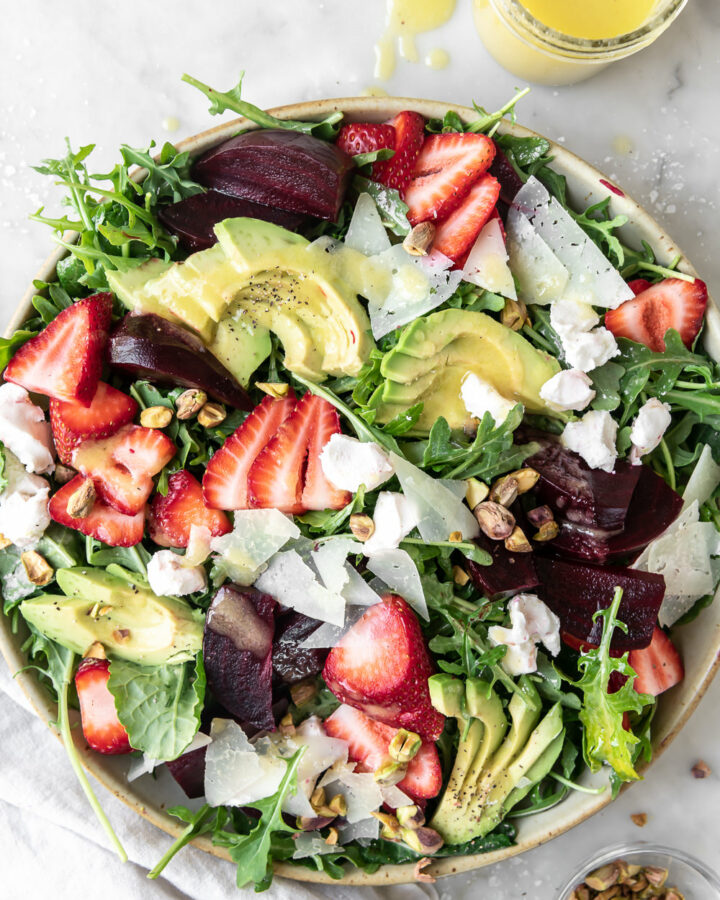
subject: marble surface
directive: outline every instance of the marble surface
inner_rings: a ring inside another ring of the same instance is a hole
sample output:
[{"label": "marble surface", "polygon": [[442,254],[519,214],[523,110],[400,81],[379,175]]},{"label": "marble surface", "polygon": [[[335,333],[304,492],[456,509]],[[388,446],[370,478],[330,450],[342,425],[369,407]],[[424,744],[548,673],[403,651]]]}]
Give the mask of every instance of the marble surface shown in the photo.
[{"label": "marble surface", "polygon": [[[59,211],[55,188],[28,167],[46,156],[61,156],[65,134],[77,145],[97,142],[92,171],[107,171],[116,159],[115,148],[123,141],[135,146],[190,135],[218,122],[207,117],[205,98],[179,81],[184,70],[224,90],[246,69],[246,97],[264,107],[307,99],[356,95],[373,84],[373,43],[382,28],[384,0],[364,0],[363,5],[342,1],[216,0],[212,2],[91,4],[82,0],[63,6],[49,0],[34,0],[6,11],[0,36],[0,317],[3,327],[51,245],[48,229],[27,221],[28,214],[45,204],[53,214]],[[566,145],[604,171],[653,213],[689,256],[716,296],[720,296],[720,256],[717,239],[720,157],[720,5],[716,0],[691,0],[676,24],[649,49],[603,72],[591,81],[569,88],[535,88],[520,106],[519,121]],[[563,837],[520,858],[470,876],[461,876],[437,884],[441,899],[476,896],[551,900],[568,871],[599,847],[620,840],[656,840],[683,847],[717,864],[720,751],[720,680],[710,690],[684,732],[645,778],[604,812]],[[459,0],[454,16],[440,31],[419,38],[421,55],[437,45],[450,51],[451,64],[437,72],[418,64],[401,63],[385,89],[392,94],[479,103],[492,110],[508,99],[518,81],[491,60],[474,32],[468,0]],[[702,756],[714,771],[705,781],[693,781],[689,767]],[[628,818],[633,812],[647,812],[648,825],[640,831]],[[37,823],[26,831],[40,852],[44,835]],[[118,866],[109,861],[107,879],[123,878]],[[142,897],[154,898],[157,886],[149,884]],[[89,888],[80,872],[74,889]],[[177,130],[166,129],[174,117],[179,122]]]}]

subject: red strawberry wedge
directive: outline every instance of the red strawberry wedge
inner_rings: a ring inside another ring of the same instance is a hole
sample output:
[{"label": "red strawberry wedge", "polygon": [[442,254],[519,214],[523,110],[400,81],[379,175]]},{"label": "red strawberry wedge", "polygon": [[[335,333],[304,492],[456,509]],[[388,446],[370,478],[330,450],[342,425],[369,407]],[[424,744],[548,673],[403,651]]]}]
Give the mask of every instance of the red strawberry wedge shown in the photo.
[{"label": "red strawberry wedge", "polygon": [[275,508],[287,514],[298,514],[305,511],[302,501],[303,485],[303,475],[309,442],[313,431],[316,406],[314,394],[307,392],[297,403],[291,415],[280,426],[274,436],[258,455],[248,473],[248,497],[250,506],[254,508]]},{"label": "red strawberry wedge", "polygon": [[645,345],[655,352],[663,352],[665,348],[665,332],[671,328],[677,330],[686,347],[690,347],[701,328],[708,301],[707,286],[698,278],[693,282],[672,278],[662,281],[645,289],[634,298],[623,303],[617,308],[608,311],[605,316],[605,326],[617,337],[624,337]]},{"label": "red strawberry wedge", "polygon": [[[343,740],[348,744],[349,759],[357,763],[356,772],[373,772],[387,760],[390,743],[398,730],[369,717],[359,710],[347,705],[341,705],[322,725],[329,736]],[[429,799],[438,795],[442,785],[442,771],[436,746],[431,742],[423,742],[419,751],[409,764],[406,776],[396,786],[415,799]]]},{"label": "red strawberry wedge", "polygon": [[635,296],[636,296],[643,292],[652,286],[651,282],[650,282],[645,279],[638,278],[640,279],[634,279],[628,282],[627,281],[628,286],[632,291]]},{"label": "red strawberry wedge", "polygon": [[373,178],[388,187],[396,189],[402,194],[413,176],[414,168],[425,139],[425,120],[420,114],[412,111],[402,111],[390,122],[395,132],[394,155],[390,159],[377,161],[373,167]]},{"label": "red strawberry wedge", "polygon": [[656,626],[649,646],[639,650],[630,650],[628,660],[630,665],[637,674],[633,687],[639,693],[644,693],[657,696],[680,682],[684,676],[684,667],[680,656],[676,648],[668,636],[662,629]]},{"label": "red strawberry wedge", "polygon": [[404,198],[409,207],[408,218],[412,226],[427,220],[443,220],[462,202],[473,184],[489,167],[495,155],[495,146],[492,140],[484,135],[469,133],[447,133],[428,136],[416,161],[412,179],[405,189]]},{"label": "red strawberry wedge", "polygon": [[493,214],[500,192],[500,185],[496,178],[486,172],[475,182],[464,200],[447,218],[438,225],[433,242],[433,250],[437,250],[457,263],[463,259],[472,247],[481,230]]},{"label": "red strawberry wedge", "polygon": [[87,516],[81,517],[73,517],[67,512],[68,503],[73,494],[82,486],[85,480],[82,475],[77,475],[51,498],[49,504],[49,516],[57,522],[111,546],[129,547],[138,544],[143,539],[144,525],[144,510],[132,516],[124,515],[98,498]]},{"label": "red strawberry wedge", "polygon": [[107,660],[90,657],[86,657],[80,662],[75,677],[75,682],[80,708],[83,734],[90,748],[97,752],[108,755],[117,755],[132,752],[128,734],[117,715],[114,698],[107,686],[109,675],[109,664]]},{"label": "red strawberry wedge", "polygon": [[340,129],[336,142],[337,146],[346,153],[351,156],[368,153],[382,149],[395,149],[396,135],[395,128],[389,124],[365,123],[349,123]]},{"label": "red strawberry wedge", "polygon": [[169,477],[167,495],[156,494],[151,505],[148,518],[149,529],[152,540],[159,545],[169,547],[188,547],[192,524],[207,527],[213,537],[228,533],[231,529],[231,524],[224,512],[206,507],[203,497],[202,486],[187,470],[180,470]]},{"label": "red strawberry wedge", "polygon": [[369,609],[329,653],[323,672],[323,677],[329,688],[341,702],[349,705],[386,724],[396,728],[403,727],[420,735],[424,740],[436,741],[443,730],[444,717],[431,706],[428,679],[433,669],[416,616],[404,599],[390,593]]},{"label": "red strawberry wedge", "polygon": [[46,395],[55,399],[77,402],[89,407],[96,391],[101,373],[103,351],[107,342],[112,310],[112,294],[102,293],[76,302],[62,311],[45,329],[22,346],[10,361],[4,372],[5,380],[18,384],[30,391]]},{"label": "red strawberry wedge", "polygon": [[60,461],[67,465],[71,463],[72,452],[82,442],[90,438],[98,439],[108,437],[133,420],[138,410],[138,405],[133,398],[101,381],[89,406],[74,402],[51,399],[49,409],[54,441]]},{"label": "red strawberry wedge", "polygon": [[208,463],[202,482],[204,499],[207,506],[215,509],[232,510],[249,508],[248,491],[248,473],[259,454],[273,437],[284,420],[291,414],[296,402],[295,395],[291,390],[285,398],[277,399],[267,396],[214,454]]},{"label": "red strawberry wedge", "polygon": [[340,422],[337,411],[325,399],[313,395],[309,401],[313,409],[313,418],[309,441],[307,464],[301,502],[304,509],[309,510],[340,509],[346,506],[350,501],[352,496],[349,492],[337,489],[325,478],[320,461],[320,453],[333,435],[341,433]]}]

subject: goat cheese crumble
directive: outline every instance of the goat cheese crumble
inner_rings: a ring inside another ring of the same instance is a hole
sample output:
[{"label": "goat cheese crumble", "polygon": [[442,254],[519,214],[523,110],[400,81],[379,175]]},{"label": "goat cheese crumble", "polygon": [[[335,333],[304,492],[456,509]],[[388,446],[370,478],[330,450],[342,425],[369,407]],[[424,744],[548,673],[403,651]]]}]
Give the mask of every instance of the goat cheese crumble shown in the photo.
[{"label": "goat cheese crumble", "polygon": [[13,383],[5,383],[0,386],[0,440],[16,456],[29,472],[39,474],[50,473],[54,468],[53,446],[50,423],[46,421],[43,410],[31,402],[27,390]]},{"label": "goat cheese crumble", "polygon": [[510,614],[511,628],[493,626],[489,628],[488,635],[494,645],[506,645],[507,651],[501,662],[503,667],[512,676],[531,673],[537,670],[537,644],[542,643],[551,655],[556,656],[560,649],[560,619],[534,594],[519,594],[511,599],[508,604],[508,610]]},{"label": "goat cheese crumble", "polygon": [[597,394],[592,387],[592,382],[588,375],[579,369],[570,369],[561,371],[548,380],[540,389],[540,397],[555,409],[561,411],[573,410],[578,411],[585,409]]},{"label": "goat cheese crumble", "polygon": [[463,379],[461,386],[461,398],[469,414],[478,419],[482,420],[486,412],[490,413],[497,426],[502,424],[516,403],[507,399],[502,395],[489,383],[485,381],[472,372],[468,372]]},{"label": "goat cheese crumble", "polygon": [[333,434],[320,453],[320,461],[323,473],[329,482],[336,488],[354,493],[364,484],[366,491],[372,491],[387,481],[394,474],[394,468],[388,456],[376,442],[362,442],[355,438],[342,434]]},{"label": "goat cheese crumble", "polygon": [[650,398],[640,409],[633,423],[630,433],[630,437],[632,444],[630,459],[633,465],[641,465],[641,457],[649,453],[659,445],[665,432],[671,423],[671,408],[669,404],[663,403],[656,398]]},{"label": "goat cheese crumble", "polygon": [[206,573],[202,566],[189,566],[183,565],[183,557],[169,550],[162,550],[155,553],[147,564],[147,576],[152,591],[159,596],[182,596],[206,589],[207,583]]},{"label": "goat cheese crumble", "polygon": [[564,446],[580,455],[591,468],[598,468],[608,472],[613,472],[617,455],[616,442],[618,425],[607,410],[592,410],[584,415],[580,421],[567,423],[561,439]]},{"label": "goat cheese crumble", "polygon": [[0,533],[17,547],[23,550],[34,547],[50,524],[50,518],[48,512],[49,484],[45,479],[37,475],[28,473],[16,456],[6,449],[4,473],[8,483],[0,498]]}]

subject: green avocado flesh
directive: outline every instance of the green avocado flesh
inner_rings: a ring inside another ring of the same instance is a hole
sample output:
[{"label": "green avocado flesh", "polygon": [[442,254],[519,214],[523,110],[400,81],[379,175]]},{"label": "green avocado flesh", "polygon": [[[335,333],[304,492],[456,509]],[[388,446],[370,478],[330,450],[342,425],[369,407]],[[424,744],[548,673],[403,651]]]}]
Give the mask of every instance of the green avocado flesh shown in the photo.
[{"label": "green avocado flesh", "polygon": [[75,568],[57,570],[57,582],[66,596],[45,594],[23,601],[20,610],[26,621],[48,638],[80,655],[84,654],[94,642],[101,642],[110,657],[117,657],[145,665],[160,665],[183,662],[194,657],[201,649],[204,617],[201,611],[192,609],[186,602],[178,598],[157,596],[148,589],[138,587],[101,569]]},{"label": "green avocado flesh", "polygon": [[444,416],[451,428],[460,428],[470,419],[460,394],[462,380],[471,372],[490,384],[507,399],[522,402],[530,412],[553,414],[539,396],[541,386],[561,369],[557,360],[535,349],[525,338],[483,313],[456,309],[448,309],[417,319],[404,330],[396,346],[383,359],[379,370],[386,379],[374,398],[378,422],[385,423],[413,404],[424,402],[423,411],[415,429],[426,433],[438,417]]},{"label": "green avocado flesh", "polygon": [[552,769],[562,749],[564,734],[561,706],[556,703],[541,720],[541,700],[532,682],[524,676],[519,679],[520,692],[513,695],[508,705],[511,720],[509,726],[502,702],[490,684],[474,677],[463,681],[450,675],[440,674],[429,678],[431,702],[441,713],[457,719],[460,738],[456,759],[446,787],[430,824],[448,844],[458,844],[488,834],[517,803]]},{"label": "green avocado flesh", "polygon": [[357,375],[374,345],[369,335],[369,320],[354,291],[338,274],[328,255],[300,236],[278,226],[251,218],[226,219],[215,226],[218,244],[190,256],[183,262],[142,266],[129,272],[111,272],[110,285],[124,304],[137,311],[154,312],[180,322],[196,331],[214,353],[242,384],[247,385],[253,372],[271,352],[271,332],[283,344],[286,368],[313,381],[321,381],[329,375]]}]

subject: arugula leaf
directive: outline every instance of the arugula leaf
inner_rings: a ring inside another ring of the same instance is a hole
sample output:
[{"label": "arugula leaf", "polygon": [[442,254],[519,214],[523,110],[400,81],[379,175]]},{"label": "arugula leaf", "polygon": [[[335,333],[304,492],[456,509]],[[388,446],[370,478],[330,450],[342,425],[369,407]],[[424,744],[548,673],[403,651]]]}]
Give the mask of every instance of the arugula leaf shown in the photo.
[{"label": "arugula leaf", "polygon": [[33,330],[22,329],[17,331],[9,338],[0,337],[0,370],[4,370],[7,365],[17,350],[31,338],[34,337],[37,332]]},{"label": "arugula leaf", "polygon": [[359,168],[373,163],[379,160],[386,160],[393,157],[395,154],[395,150],[388,148],[380,149],[364,153],[354,155],[352,158],[354,164]]},{"label": "arugula leaf", "polygon": [[4,472],[6,463],[5,448],[4,444],[0,440],[0,494],[8,487],[8,480]]},{"label": "arugula leaf", "polygon": [[121,145],[120,150],[126,173],[131,166],[136,165],[146,170],[147,174],[142,182],[141,188],[143,193],[153,199],[154,203],[165,202],[176,202],[204,191],[203,187],[190,178],[192,160],[188,151],[180,152],[169,141],[163,144],[157,159],[154,159],[150,152],[156,145],[153,140],[147,149],[132,148],[125,144]]},{"label": "arugula leaf", "polygon": [[410,233],[411,227],[407,217],[409,206],[402,200],[398,191],[358,175],[353,178],[352,186],[359,193],[368,193],[374,200],[380,214],[382,224],[396,235],[403,237]]},{"label": "arugula leaf", "polygon": [[[154,759],[169,760],[177,758],[193,739],[199,728],[206,683],[202,658],[199,653],[194,663],[158,666],[142,666],[116,658],[111,661],[108,688],[113,695],[118,716],[128,733],[131,745]],[[194,679],[190,676],[194,667]]]},{"label": "arugula leaf", "polygon": [[517,90],[512,99],[505,104],[498,110],[492,113],[488,113],[485,109],[474,102],[472,107],[480,114],[480,118],[466,126],[466,132],[481,132],[491,136],[495,133],[501,120],[509,113],[511,114],[511,120],[514,121],[515,115],[515,106],[517,102],[529,93],[531,88],[527,87],[521,90]]},{"label": "arugula leaf", "polygon": [[104,567],[116,564],[139,574],[147,579],[147,565],[152,555],[140,544],[129,547],[111,547],[87,535],[85,547],[86,564],[93,566]]},{"label": "arugula leaf", "polygon": [[[636,676],[628,661],[628,652],[621,657],[610,656],[610,644],[615,627],[627,632],[627,627],[616,618],[622,598],[622,589],[617,587],[612,602],[607,609],[598,611],[594,616],[603,618],[603,631],[599,647],[580,654],[578,665],[582,677],[574,684],[583,692],[583,705],[578,716],[583,726],[583,752],[587,764],[594,773],[604,764],[610,765],[621,781],[636,780],[640,777],[634,769],[632,749],[639,741],[637,735],[623,728],[623,715],[627,712],[641,713],[644,707],[655,702],[653,696],[637,693],[632,685]],[[609,678],[614,671],[628,678],[619,691],[608,693]]]},{"label": "arugula leaf", "polygon": [[280,119],[241,99],[242,84],[245,72],[241,72],[238,83],[227,92],[220,92],[186,74],[182,75],[182,80],[201,91],[212,102],[209,109],[210,115],[217,115],[229,110],[237,113],[264,128],[277,128],[296,131],[329,140],[333,139],[339,131],[339,124],[343,118],[343,112],[337,111],[332,113],[320,122],[305,122],[288,119]]},{"label": "arugula leaf", "polygon": [[339,532],[352,515],[363,510],[365,503],[365,492],[364,487],[360,486],[352,501],[340,510],[323,510],[311,511],[296,517],[297,521],[308,526],[308,530],[312,533],[321,533],[327,536],[333,535]]},{"label": "arugula leaf", "polygon": [[616,268],[620,268],[624,265],[625,253],[624,247],[614,232],[628,222],[627,216],[623,215],[611,217],[609,209],[611,199],[608,195],[604,200],[590,206],[583,212],[579,214],[570,211],[574,219],[595,242]]},{"label": "arugula leaf", "polygon": [[186,827],[158,862],[148,873],[147,878],[153,880],[157,878],[176,854],[187,844],[197,836],[222,829],[228,815],[227,811],[224,807],[214,808],[205,803],[199,810],[194,811],[182,806],[176,806],[168,809],[168,813],[187,823]]}]

